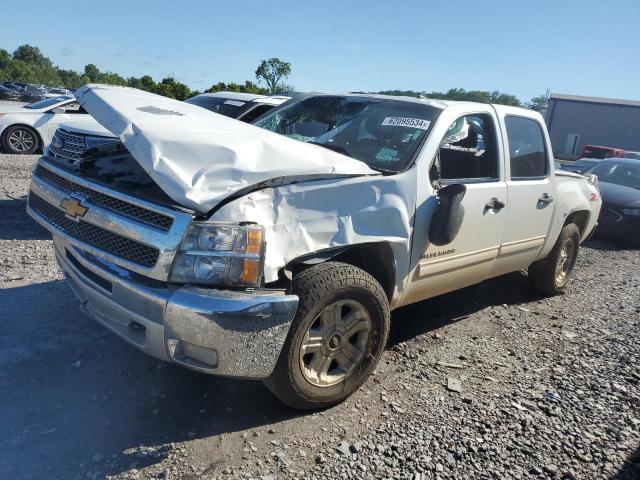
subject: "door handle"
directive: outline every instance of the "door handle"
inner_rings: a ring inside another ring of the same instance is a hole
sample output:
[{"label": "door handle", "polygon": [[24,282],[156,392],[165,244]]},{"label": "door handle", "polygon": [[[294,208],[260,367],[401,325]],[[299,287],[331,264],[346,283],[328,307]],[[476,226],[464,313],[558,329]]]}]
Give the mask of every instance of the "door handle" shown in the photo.
[{"label": "door handle", "polygon": [[488,202],[487,202],[485,206],[485,210],[491,210],[498,211],[505,207],[505,203],[501,201],[494,197]]},{"label": "door handle", "polygon": [[542,193],[544,194],[537,200],[542,203],[549,204],[553,202],[554,200],[552,196],[546,193]]}]

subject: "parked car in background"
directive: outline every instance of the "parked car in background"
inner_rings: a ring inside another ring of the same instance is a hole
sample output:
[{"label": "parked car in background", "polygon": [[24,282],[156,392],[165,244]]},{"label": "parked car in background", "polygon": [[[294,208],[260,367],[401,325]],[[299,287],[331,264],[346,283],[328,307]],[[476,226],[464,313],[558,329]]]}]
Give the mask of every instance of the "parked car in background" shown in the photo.
[{"label": "parked car in background", "polygon": [[276,106],[280,105],[291,98],[287,96],[268,96],[264,95],[221,91],[222,92],[208,93],[202,94],[185,100],[185,102],[196,105],[211,111],[217,113],[249,123],[251,123],[257,118],[270,110]]},{"label": "parked car in background", "polygon": [[46,87],[47,93],[46,91],[45,97],[47,98],[51,97],[64,96],[71,96],[73,95],[71,91],[65,88],[61,88],[57,87],[57,88]]},{"label": "parked car in background", "polygon": [[345,399],[365,382],[383,353],[388,336],[391,310],[527,267],[531,286],[549,295],[561,292],[569,282],[581,243],[595,227],[601,202],[594,178],[554,170],[551,143],[541,114],[531,110],[499,105],[358,94],[301,96],[265,114],[251,125],[213,114],[194,105],[131,89],[88,85],[76,93],[80,104],[118,137],[123,148],[114,153],[88,148],[73,166],[45,153],[34,169],[27,206],[29,215],[52,233],[55,255],[83,310],[120,337],[152,356],[204,373],[262,380],[285,404],[298,409],[326,408]]},{"label": "parked car in background", "polygon": [[595,145],[585,145],[582,152],[581,158],[593,158],[597,159],[612,158],[620,158],[625,156],[625,150],[612,147],[599,146]]},{"label": "parked car in background", "polygon": [[49,98],[23,106],[18,105],[0,107],[0,141],[7,152],[17,154],[32,154],[40,148],[46,148],[60,124],[75,119],[90,119],[90,117],[79,104],[74,97],[63,96],[59,97]]},{"label": "parked car in background", "polygon": [[627,151],[624,156],[624,158],[640,159],[640,151]]},{"label": "parked car in background", "polygon": [[562,170],[582,174],[600,162],[601,160],[597,159],[587,158],[582,158],[572,163],[566,163],[562,165]]},{"label": "parked car in background", "polygon": [[22,92],[27,85],[29,85],[29,84],[21,82],[3,82],[2,84],[7,87]]},{"label": "parked car in background", "polygon": [[586,172],[597,176],[603,202],[596,234],[601,237],[610,238],[626,243],[634,244],[640,246],[640,160],[614,158],[603,160]]},{"label": "parked car in background", "polygon": [[0,85],[0,100],[9,100],[16,101],[20,100],[21,94],[15,89],[13,89],[3,85]]},{"label": "parked car in background", "polygon": [[38,85],[32,85],[30,84],[25,86],[21,96],[21,101],[25,102],[30,103],[36,102],[47,98],[47,90],[45,87]]}]

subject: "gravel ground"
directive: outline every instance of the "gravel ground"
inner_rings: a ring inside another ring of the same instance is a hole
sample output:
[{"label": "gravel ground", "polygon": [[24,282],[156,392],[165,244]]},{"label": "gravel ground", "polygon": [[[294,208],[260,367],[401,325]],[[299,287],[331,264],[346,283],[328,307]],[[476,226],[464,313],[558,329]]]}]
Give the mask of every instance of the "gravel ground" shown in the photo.
[{"label": "gravel ground", "polygon": [[137,351],[79,313],[73,295],[61,279],[47,235],[24,214],[31,165],[37,157],[0,155],[0,403],[0,478],[29,479],[106,478],[393,478],[419,480],[429,478],[612,478],[625,479],[640,478],[640,289],[640,251],[592,241],[581,250],[575,275],[566,295],[545,299],[530,292],[524,275],[513,274],[393,312],[390,343],[374,376],[349,400],[327,411],[301,415],[280,405],[260,383],[208,377],[157,361]]}]

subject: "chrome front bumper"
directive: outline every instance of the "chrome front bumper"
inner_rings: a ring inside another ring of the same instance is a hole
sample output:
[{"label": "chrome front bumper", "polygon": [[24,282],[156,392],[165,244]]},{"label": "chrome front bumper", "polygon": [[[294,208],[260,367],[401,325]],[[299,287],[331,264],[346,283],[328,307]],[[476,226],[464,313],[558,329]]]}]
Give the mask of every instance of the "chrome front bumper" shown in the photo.
[{"label": "chrome front bumper", "polygon": [[298,304],[298,296],[269,291],[236,291],[208,289],[190,286],[179,287],[157,282],[144,282],[134,278],[126,271],[84,252],[54,233],[53,237],[56,256],[64,275],[80,300],[81,309],[103,325],[137,348],[159,359],[175,363],[201,372],[218,375],[259,379],[268,377],[273,371],[287,335]]}]

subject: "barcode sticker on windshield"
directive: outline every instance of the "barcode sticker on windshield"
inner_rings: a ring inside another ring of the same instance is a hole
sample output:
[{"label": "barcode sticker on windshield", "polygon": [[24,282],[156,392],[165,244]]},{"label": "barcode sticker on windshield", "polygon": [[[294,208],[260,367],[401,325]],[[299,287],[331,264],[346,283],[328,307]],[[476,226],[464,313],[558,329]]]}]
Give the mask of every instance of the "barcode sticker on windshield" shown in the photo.
[{"label": "barcode sticker on windshield", "polygon": [[224,101],[224,104],[230,105],[237,106],[239,107],[244,105],[245,103],[245,102],[233,100],[228,100]]},{"label": "barcode sticker on windshield", "polygon": [[398,126],[418,128],[424,130],[428,130],[430,125],[430,121],[425,120],[416,118],[398,117],[387,117],[383,120],[382,125],[394,126]]}]

